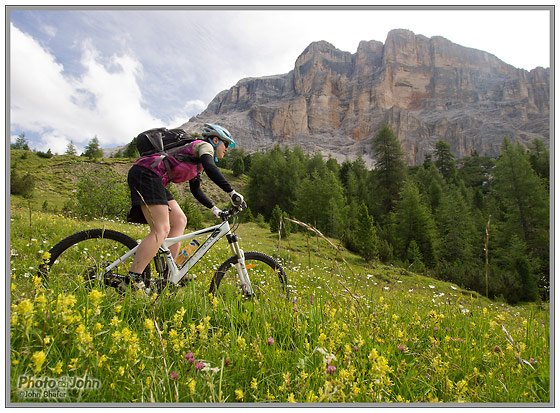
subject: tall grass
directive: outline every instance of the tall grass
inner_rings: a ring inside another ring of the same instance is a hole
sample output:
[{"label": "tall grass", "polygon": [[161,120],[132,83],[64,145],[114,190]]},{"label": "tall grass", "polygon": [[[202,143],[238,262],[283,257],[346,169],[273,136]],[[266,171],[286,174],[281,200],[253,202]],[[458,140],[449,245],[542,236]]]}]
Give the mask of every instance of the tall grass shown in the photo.
[{"label": "tall grass", "polygon": [[[158,298],[119,294],[103,286],[85,290],[79,279],[51,283],[46,288],[36,276],[37,267],[46,251],[59,240],[85,227],[105,227],[122,231],[139,240],[146,234],[143,227],[113,222],[81,222],[73,219],[21,209],[11,209],[10,286],[10,401],[30,403],[256,403],[549,403],[549,305],[507,306],[453,286],[393,267],[364,265],[356,256],[344,255],[351,268],[332,258],[331,248],[318,238],[309,243],[303,234],[293,234],[278,247],[278,239],[266,229],[254,224],[242,224],[237,232],[244,250],[257,250],[280,257],[293,290],[289,301],[278,297],[247,301],[224,301],[207,295],[210,278],[219,264],[229,256],[225,241],[195,267],[198,280],[174,292],[167,292]],[[32,393],[40,378],[92,381],[90,388],[69,388],[49,399],[43,392]],[[22,384],[24,376],[36,379],[35,386]]]}]

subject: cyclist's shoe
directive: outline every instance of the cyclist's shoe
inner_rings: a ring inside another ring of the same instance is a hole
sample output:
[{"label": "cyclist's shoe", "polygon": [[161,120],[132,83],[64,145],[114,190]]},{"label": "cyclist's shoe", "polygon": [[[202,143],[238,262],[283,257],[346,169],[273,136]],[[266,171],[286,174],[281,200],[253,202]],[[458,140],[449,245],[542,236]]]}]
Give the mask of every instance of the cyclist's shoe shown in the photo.
[{"label": "cyclist's shoe", "polygon": [[130,272],[128,276],[124,276],[119,286],[119,290],[124,293],[129,287],[133,291],[140,291],[145,295],[149,294],[142,278],[141,274],[137,274]]}]

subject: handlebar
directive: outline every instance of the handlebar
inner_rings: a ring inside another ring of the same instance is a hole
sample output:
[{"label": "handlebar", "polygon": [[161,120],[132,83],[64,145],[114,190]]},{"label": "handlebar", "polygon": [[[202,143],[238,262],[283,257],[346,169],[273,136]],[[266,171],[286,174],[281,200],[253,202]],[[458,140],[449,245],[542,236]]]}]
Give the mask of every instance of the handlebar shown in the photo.
[{"label": "handlebar", "polygon": [[247,206],[246,202],[242,202],[240,205],[236,206],[234,205],[230,208],[221,212],[220,216],[223,222],[235,216],[247,208]]}]

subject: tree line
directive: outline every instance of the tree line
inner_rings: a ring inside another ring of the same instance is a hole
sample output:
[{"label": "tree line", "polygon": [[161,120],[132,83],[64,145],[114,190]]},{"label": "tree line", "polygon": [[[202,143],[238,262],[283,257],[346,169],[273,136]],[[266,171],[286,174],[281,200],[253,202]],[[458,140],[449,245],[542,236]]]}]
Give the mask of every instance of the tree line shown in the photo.
[{"label": "tree line", "polygon": [[258,153],[251,156],[246,195],[253,212],[264,215],[265,219],[279,222],[278,217],[284,214],[313,225],[327,235],[341,239],[345,247],[360,254],[366,261],[376,260],[397,265],[447,281],[492,297],[502,297],[511,303],[549,298],[549,151],[542,141],[536,139],[528,148],[504,138],[499,157],[480,156],[475,152],[469,157],[456,161],[449,144],[440,140],[421,166],[407,167],[400,144],[391,128],[384,124],[371,142],[376,161],[374,169],[368,169],[363,159],[347,160],[340,165],[332,158],[325,160],[320,154],[305,155],[301,148],[283,148],[278,146],[266,153]]}]

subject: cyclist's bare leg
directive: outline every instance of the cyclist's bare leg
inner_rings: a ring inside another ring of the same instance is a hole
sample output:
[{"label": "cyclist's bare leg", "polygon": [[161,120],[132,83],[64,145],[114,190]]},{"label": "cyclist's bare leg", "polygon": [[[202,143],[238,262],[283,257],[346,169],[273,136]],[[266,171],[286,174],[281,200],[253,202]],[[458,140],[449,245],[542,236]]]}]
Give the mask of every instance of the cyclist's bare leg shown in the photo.
[{"label": "cyclist's bare leg", "polygon": [[[169,215],[170,231],[169,229],[168,237],[176,237],[181,235],[184,233],[187,223],[187,219],[185,215],[176,200],[170,200],[169,203],[170,210]],[[180,243],[177,243],[169,247],[171,253],[173,258],[176,258],[180,250]]]},{"label": "cyclist's bare leg", "polygon": [[170,215],[168,205],[152,205],[148,206],[142,205],[141,208],[150,226],[150,233],[140,243],[136,252],[134,260],[129,270],[136,273],[142,273],[144,269],[149,263],[155,255],[163,242],[168,236],[170,229]]}]

